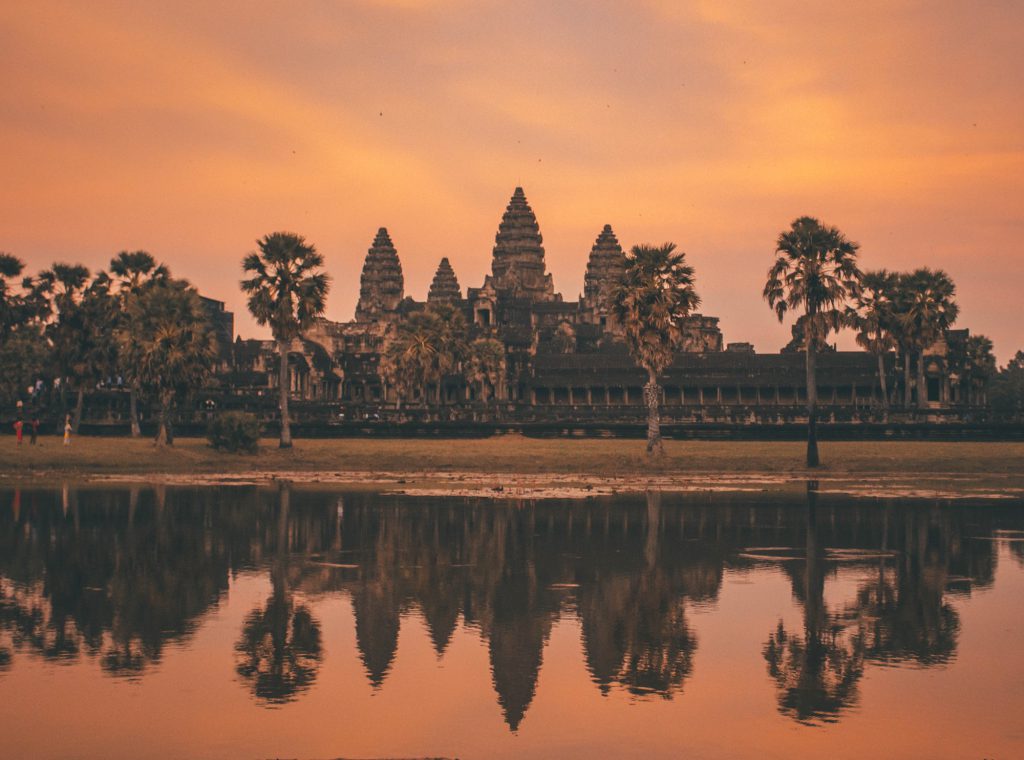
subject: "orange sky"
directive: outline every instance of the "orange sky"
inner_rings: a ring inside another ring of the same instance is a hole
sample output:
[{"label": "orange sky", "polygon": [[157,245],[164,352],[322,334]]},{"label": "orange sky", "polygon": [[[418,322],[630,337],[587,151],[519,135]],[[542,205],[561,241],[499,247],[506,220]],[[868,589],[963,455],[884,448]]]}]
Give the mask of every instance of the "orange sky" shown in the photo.
[{"label": "orange sky", "polygon": [[25,259],[33,271],[61,259],[102,267],[119,249],[146,249],[234,310],[240,333],[258,335],[237,288],[240,261],[258,236],[280,228],[304,233],[325,255],[334,283],[327,316],[351,319],[362,260],[378,226],[388,226],[403,262],[407,293],[422,299],[440,256],[448,255],[463,287],[482,283],[500,215],[515,185],[522,184],[539,219],[556,288],[571,300],[580,292],[587,253],[602,225],[610,222],[623,243],[675,241],[696,265],[704,312],[719,316],[727,341],[752,340],[759,351],[776,351],[789,337],[759,297],[777,233],[799,214],[817,215],[861,243],[864,268],[942,267],[958,282],[963,326],[992,336],[1001,362],[1024,346],[1024,253],[1024,46],[1024,4],[1007,1],[718,2],[519,2],[395,0],[286,3],[7,2],[0,7],[0,248]]}]

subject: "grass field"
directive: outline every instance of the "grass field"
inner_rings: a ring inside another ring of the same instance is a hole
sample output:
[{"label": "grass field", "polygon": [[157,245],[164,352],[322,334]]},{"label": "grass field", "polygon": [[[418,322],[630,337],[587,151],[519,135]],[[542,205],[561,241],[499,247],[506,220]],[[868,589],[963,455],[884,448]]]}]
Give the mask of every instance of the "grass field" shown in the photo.
[{"label": "grass field", "polygon": [[[789,442],[665,441],[665,457],[647,458],[642,441],[623,439],[535,439],[512,434],[485,439],[423,439],[357,438],[296,441],[293,450],[278,450],[275,440],[264,440],[256,455],[231,455],[213,451],[203,439],[179,439],[173,447],[159,449],[145,439],[77,437],[66,449],[57,437],[41,437],[38,446],[16,446],[13,437],[0,438],[0,473],[7,477],[37,477],[57,473],[82,475],[168,473],[244,473],[278,471],[329,472],[444,472],[587,475],[628,477],[652,474],[771,473],[799,476],[807,473],[803,465],[804,443]],[[906,477],[918,474],[1021,475],[1024,470],[1024,443],[872,442],[825,442],[821,444],[822,467],[812,472],[823,475],[894,474]]]}]

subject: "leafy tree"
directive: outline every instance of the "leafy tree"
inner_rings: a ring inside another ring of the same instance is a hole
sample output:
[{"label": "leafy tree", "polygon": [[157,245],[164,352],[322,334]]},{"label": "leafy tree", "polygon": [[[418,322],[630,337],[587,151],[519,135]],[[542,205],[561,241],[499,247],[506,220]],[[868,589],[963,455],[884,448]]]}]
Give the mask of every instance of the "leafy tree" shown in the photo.
[{"label": "leafy tree", "polygon": [[552,338],[552,346],[557,353],[566,354],[570,354],[575,352],[577,347],[576,335],[572,325],[567,322],[562,322],[556,330]]},{"label": "leafy tree", "polygon": [[459,371],[467,358],[466,323],[462,312],[447,302],[429,303],[425,310],[413,313],[397,324],[384,349],[381,372],[386,381],[395,388],[400,402],[412,400],[417,390],[426,404],[428,399],[430,386],[435,386],[437,403],[441,402],[441,390],[445,376]]},{"label": "leafy tree", "polygon": [[288,352],[293,340],[300,337],[324,313],[330,280],[327,274],[319,271],[323,264],[323,257],[302,236],[285,232],[274,232],[257,241],[258,251],[247,255],[242,263],[243,270],[253,276],[241,282],[241,289],[249,296],[248,308],[260,325],[269,325],[278,347],[279,362],[280,448],[291,448],[292,442],[288,410],[289,384]]},{"label": "leafy tree", "polygon": [[74,430],[76,433],[82,417],[85,383],[96,384],[114,374],[118,363],[119,346],[117,335],[120,314],[117,301],[110,291],[111,282],[106,273],[100,272],[85,290],[78,306],[78,334],[79,342],[75,351],[75,365],[78,376],[77,400],[74,418]]},{"label": "leafy tree", "polygon": [[894,326],[895,320],[894,303],[897,295],[898,275],[884,270],[864,272],[861,281],[861,288],[855,299],[856,310],[853,317],[857,332],[856,338],[858,345],[877,357],[878,372],[883,408],[887,413],[889,407],[889,395],[885,367],[885,356],[897,347],[897,336]]},{"label": "leafy tree", "polygon": [[133,340],[122,330],[120,336],[125,357],[141,390],[154,394],[159,404],[159,421],[156,443],[161,446],[171,443],[169,421],[176,394],[195,389],[209,376],[215,361],[217,348],[214,334],[195,289],[184,280],[169,280],[144,290],[129,301],[129,319],[137,331]]},{"label": "leafy tree", "polygon": [[948,368],[951,379],[956,378],[961,390],[961,402],[969,406],[987,403],[987,389],[991,380],[997,375],[997,366],[991,339],[983,335],[969,335],[966,340],[949,346],[948,357]]},{"label": "leafy tree", "polygon": [[80,400],[76,405],[74,428],[78,428],[87,369],[83,355],[87,325],[81,305],[89,278],[89,269],[79,264],[56,263],[39,274],[40,288],[52,294],[54,318],[47,326],[47,334],[54,350],[54,362],[60,382],[60,403],[62,420],[67,411],[67,392],[70,385],[75,385]]},{"label": "leafy tree", "polygon": [[7,339],[0,343],[0,408],[12,408],[23,395],[26,389],[48,370],[52,357],[46,337],[40,325],[29,323],[21,326],[12,332]]},{"label": "leafy tree", "polygon": [[1024,351],[1018,351],[1014,357],[997,374],[993,379],[990,395],[993,411],[1004,418],[1018,420],[1024,419]]},{"label": "leafy tree", "polygon": [[[922,268],[900,277],[897,305],[897,316],[901,323],[905,345],[916,353],[916,370],[917,404],[920,409],[927,408],[928,400],[925,373],[924,352],[943,336],[958,316],[959,308],[954,299],[956,291],[954,283],[944,271]],[[905,403],[909,407],[911,403],[909,384],[905,390]],[[909,352],[904,361],[905,369],[909,359]]]},{"label": "leafy tree", "polygon": [[763,295],[781,323],[791,310],[804,316],[808,425],[807,467],[819,466],[816,425],[817,392],[816,379],[817,345],[826,341],[829,333],[838,330],[848,322],[847,312],[848,302],[859,294],[861,274],[856,262],[858,245],[847,240],[837,228],[826,226],[813,217],[801,217],[793,222],[790,229],[779,235],[776,249],[777,259],[769,270]]},{"label": "leafy tree", "polygon": [[14,256],[0,251],[0,401],[4,406],[12,405],[21,398],[23,391],[43,373],[50,360],[48,342],[43,329],[43,321],[49,314],[50,304],[45,284],[27,277],[17,283],[24,269],[23,261]]},{"label": "leafy tree", "polygon": [[8,253],[0,252],[0,347],[13,330],[25,320],[25,300],[23,295],[16,290],[15,282],[24,269],[24,263],[16,257]]},{"label": "leafy tree", "polygon": [[675,353],[683,345],[685,320],[701,301],[694,287],[694,269],[686,264],[685,253],[676,251],[675,243],[666,243],[660,246],[635,245],[626,257],[626,265],[622,281],[611,293],[613,312],[623,328],[627,345],[634,361],[647,372],[648,379],[644,389],[644,397],[647,408],[647,454],[664,453],[660,429],[659,405],[661,391],[657,379],[672,362]]},{"label": "leafy tree", "polygon": [[426,311],[436,318],[434,325],[436,343],[438,347],[435,379],[438,403],[442,403],[442,387],[444,379],[450,375],[459,373],[468,356],[467,325],[463,312],[450,302],[441,301],[428,304]]},{"label": "leafy tree", "polygon": [[430,327],[431,317],[424,312],[411,314],[409,318],[398,323],[392,336],[387,340],[381,358],[380,371],[383,378],[395,390],[399,408],[403,402],[408,403],[419,391],[425,403],[427,383],[431,377],[436,361],[437,347],[433,341]]},{"label": "leafy tree", "polygon": [[492,397],[496,399],[500,394],[500,389],[504,386],[506,369],[506,354],[504,345],[495,338],[477,338],[468,345],[468,359],[465,365],[465,375],[468,382],[475,385],[479,388],[479,398],[486,402],[488,398],[488,387],[493,389]]},{"label": "leafy tree", "polygon": [[[110,272],[117,287],[122,318],[125,322],[124,338],[130,343],[135,341],[135,328],[128,320],[129,313],[128,302],[145,288],[156,282],[164,281],[171,276],[169,270],[164,264],[158,264],[155,258],[146,251],[139,250],[134,252],[122,251],[110,261]],[[129,382],[130,402],[130,424],[132,437],[138,437],[141,433],[138,416],[138,397],[139,389],[136,382]],[[124,375],[132,374],[125,370]]]}]

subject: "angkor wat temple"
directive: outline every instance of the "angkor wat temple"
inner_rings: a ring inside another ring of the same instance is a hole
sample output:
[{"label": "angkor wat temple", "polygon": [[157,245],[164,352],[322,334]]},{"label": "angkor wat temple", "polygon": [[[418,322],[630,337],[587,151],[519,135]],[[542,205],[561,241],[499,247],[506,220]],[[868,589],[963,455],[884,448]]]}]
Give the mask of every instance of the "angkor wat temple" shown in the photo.
[{"label": "angkor wat temple", "polygon": [[[438,417],[449,420],[606,421],[639,419],[645,377],[628,353],[610,306],[610,291],[625,267],[625,254],[610,224],[599,231],[587,260],[584,291],[578,301],[566,301],[556,289],[545,264],[545,252],[538,221],[521,188],[516,188],[500,221],[493,248],[491,272],[480,286],[463,289],[448,259],[442,257],[424,302],[406,294],[399,252],[385,227],[379,229],[365,258],[354,320],[342,323],[323,320],[293,345],[289,358],[294,407],[298,420],[376,420],[395,416],[398,398],[380,372],[382,352],[397,323],[434,302],[448,302],[464,312],[471,340],[484,335],[498,339],[506,349],[505,381],[487,389],[487,401],[460,375],[452,375],[422,397],[401,403],[403,419]],[[665,420],[681,422],[783,422],[800,420],[806,396],[804,360],[797,337],[779,353],[756,353],[750,343],[725,343],[717,317],[694,314],[689,320],[684,350],[662,378]],[[819,358],[819,395],[825,420],[866,421],[879,415],[881,404],[877,358],[864,352],[828,350]],[[269,417],[277,382],[277,357],[272,341],[236,339],[224,353],[219,383],[238,405],[243,397],[253,409],[265,397]],[[967,401],[948,359],[948,344],[967,339],[967,330],[953,331],[926,356],[927,414],[942,417],[964,416]],[[232,316],[219,302],[207,300],[224,338],[233,334]],[[896,356],[886,357],[890,391],[902,395]]]}]

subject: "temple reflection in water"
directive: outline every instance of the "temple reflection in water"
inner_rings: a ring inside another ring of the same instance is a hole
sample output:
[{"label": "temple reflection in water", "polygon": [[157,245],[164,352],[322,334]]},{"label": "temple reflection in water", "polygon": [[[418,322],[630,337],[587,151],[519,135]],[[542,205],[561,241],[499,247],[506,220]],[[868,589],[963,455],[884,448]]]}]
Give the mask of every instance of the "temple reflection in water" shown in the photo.
[{"label": "temple reflection in water", "polygon": [[[168,643],[185,643],[226,597],[236,574],[259,572],[268,575],[270,594],[246,615],[232,652],[237,680],[259,703],[271,706],[297,700],[314,685],[327,653],[316,600],[339,595],[351,600],[358,653],[372,688],[386,691],[403,622],[410,615],[420,615],[439,659],[461,625],[486,644],[495,694],[509,729],[517,730],[533,702],[551,630],[564,617],[578,618],[584,663],[601,694],[619,690],[634,700],[671,699],[685,691],[704,646],[691,623],[694,612],[715,608],[725,572],[744,574],[769,567],[785,574],[802,619],[783,621],[763,633],[764,674],[741,688],[774,690],[779,712],[803,723],[833,722],[858,703],[862,676],[871,667],[907,664],[927,668],[956,658],[962,622],[951,600],[993,584],[997,555],[994,537],[1024,528],[1024,509],[825,499],[809,489],[807,496],[683,496],[654,494],[577,501],[520,503],[402,497],[280,488],[58,488],[0,492],[0,677],[23,656],[64,663],[88,657],[111,676],[140,679],[166,656]],[[856,589],[839,602],[826,593],[826,582],[845,569],[856,569]],[[1016,561],[1024,562],[1020,541],[1010,544]]]}]

